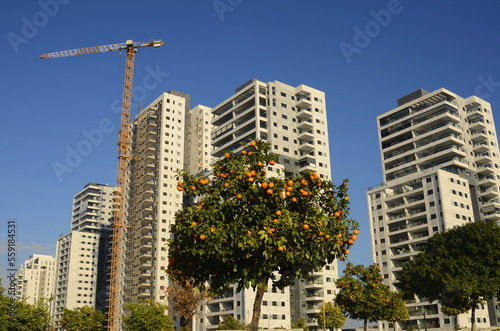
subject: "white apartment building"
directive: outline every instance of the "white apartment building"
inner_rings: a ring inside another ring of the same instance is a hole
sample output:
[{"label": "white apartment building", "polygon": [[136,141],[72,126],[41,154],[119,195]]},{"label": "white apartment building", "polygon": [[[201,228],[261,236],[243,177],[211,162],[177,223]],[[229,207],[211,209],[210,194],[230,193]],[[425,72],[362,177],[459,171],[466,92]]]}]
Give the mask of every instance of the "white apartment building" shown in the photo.
[{"label": "white apartment building", "polygon": [[34,254],[22,263],[20,270],[16,272],[15,277],[17,283],[15,299],[17,300],[21,300],[25,299],[27,303],[32,304],[41,299],[51,299],[54,290],[55,270],[56,259],[53,256]]},{"label": "white apartment building", "polygon": [[123,287],[123,303],[136,302],[146,299],[151,299],[155,301],[166,302],[166,292],[168,285],[168,280],[165,272],[168,261],[167,242],[170,226],[174,220],[175,213],[182,207],[183,197],[176,189],[176,171],[184,168],[186,145],[186,123],[189,119],[189,95],[174,91],[170,91],[161,95],[148,106],[141,111],[132,123],[132,142],[131,147],[134,158],[130,163],[127,181],[127,211],[126,224],[128,228],[125,235],[122,283]]},{"label": "white apartment building", "polygon": [[52,312],[57,328],[62,315],[64,308],[72,309],[87,306],[106,312],[107,300],[107,288],[109,279],[109,252],[111,231],[110,222],[113,216],[114,200],[114,187],[93,183],[89,183],[78,193],[74,196],[72,212],[71,232],[58,238],[56,250],[57,269],[55,290]]},{"label": "white apartment building", "polygon": [[[263,139],[270,142],[274,153],[279,154],[279,164],[268,170],[284,169],[285,176],[292,176],[305,171],[316,171],[323,179],[330,179],[330,169],[329,146],[326,111],[325,94],[319,90],[303,85],[295,87],[276,81],[266,83],[252,79],[236,89],[234,94],[212,109],[212,130],[211,134],[212,156],[216,159],[220,158],[226,150],[238,151],[242,149],[241,142],[248,142],[254,139]],[[337,265],[335,261],[313,276],[308,281],[298,280],[295,285],[282,291],[269,287],[269,291],[264,296],[259,327],[264,329],[281,328],[290,328],[292,323],[303,317],[311,330],[318,329],[315,317],[323,301],[332,301],[336,293],[335,280],[338,276]],[[199,322],[199,329],[213,330],[228,314],[247,324],[251,321],[252,305],[256,293],[251,290],[244,290],[239,293],[233,288],[226,296],[210,301],[205,307]]]},{"label": "white apartment building", "polygon": [[[500,180],[500,155],[490,103],[474,96],[463,98],[445,89],[439,89],[432,92],[419,90],[399,99],[397,107],[378,116],[377,120],[384,182],[369,189],[367,193],[373,257],[374,262],[379,264],[386,283],[394,290],[393,284],[404,263],[417,255],[428,238],[434,234],[468,222],[481,220],[500,221],[500,201],[498,191]],[[458,315],[458,322],[452,317],[443,314],[438,303],[429,303],[423,298],[416,297],[406,303],[411,317],[408,322],[399,322],[398,328],[403,329],[410,325],[431,330],[451,330],[457,324],[463,327],[470,325],[470,314]],[[477,328],[488,327],[500,321],[493,305],[489,314],[487,306],[480,306],[476,313]],[[379,326],[380,330],[392,327],[392,323],[382,322]]]}]

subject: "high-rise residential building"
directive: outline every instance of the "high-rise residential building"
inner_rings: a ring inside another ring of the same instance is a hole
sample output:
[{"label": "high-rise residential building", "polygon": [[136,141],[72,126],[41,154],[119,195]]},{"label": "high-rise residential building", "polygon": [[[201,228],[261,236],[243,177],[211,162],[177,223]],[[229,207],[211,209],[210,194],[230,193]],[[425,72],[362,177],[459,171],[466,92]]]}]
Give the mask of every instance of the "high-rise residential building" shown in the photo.
[{"label": "high-rise residential building", "polygon": [[[465,223],[483,220],[496,222],[500,221],[500,199],[498,191],[500,180],[500,155],[491,106],[488,102],[475,96],[463,98],[445,89],[439,89],[432,92],[419,90],[399,99],[397,107],[378,116],[377,120],[384,182],[369,189],[368,194],[369,215],[372,243],[373,260],[380,266],[386,283],[392,287],[404,263],[417,255],[428,238],[434,234]],[[470,314],[459,315],[458,319],[442,314],[439,303],[428,303],[425,298],[416,297],[406,303],[410,314],[409,324],[430,330],[441,330],[452,329],[455,325],[465,326],[470,323]],[[488,327],[497,319],[494,310],[489,315],[487,306],[481,305],[476,312],[477,328]],[[383,322],[379,327],[387,329],[392,324]],[[400,327],[404,327],[407,322],[400,322]]]},{"label": "high-rise residential building", "polygon": [[71,225],[71,232],[58,238],[56,250],[56,280],[54,296],[54,301],[52,307],[56,327],[60,328],[57,322],[61,319],[64,308],[72,309],[87,306],[106,312],[107,300],[107,288],[109,280],[109,251],[111,235],[111,222],[113,215],[115,187],[93,183],[89,183],[78,193],[74,196],[73,203]]},{"label": "high-rise residential building", "polygon": [[20,270],[15,273],[16,284],[16,289],[15,300],[21,300],[25,299],[27,303],[32,304],[41,299],[50,299],[53,295],[55,275],[55,258],[47,255],[34,254],[23,262]]},{"label": "high-rise residential building", "polygon": [[[213,114],[211,140],[213,157],[218,160],[227,150],[238,151],[242,149],[241,142],[248,142],[254,139],[265,139],[271,144],[272,152],[279,154],[279,165],[269,168],[271,172],[280,166],[284,171],[284,176],[289,177],[305,171],[316,171],[322,179],[331,179],[325,93],[304,85],[295,87],[276,81],[266,83],[255,79],[251,79],[236,89],[234,94],[212,109]],[[336,261],[313,275],[306,281],[298,279],[295,285],[282,291],[269,287],[268,292],[264,295],[259,328],[269,328],[290,327],[293,322],[303,317],[310,329],[317,329],[316,316],[323,302],[332,301],[336,293],[335,280],[338,274]],[[205,307],[201,321],[206,330],[214,329],[228,314],[248,324],[251,319],[252,305],[255,295],[252,290],[245,290],[239,293],[233,288],[226,296],[210,301]]]},{"label": "high-rise residential building", "polygon": [[146,299],[157,301],[165,301],[168,281],[165,271],[167,266],[169,230],[174,218],[175,212],[181,208],[183,200],[182,194],[176,190],[176,171],[184,169],[186,148],[186,123],[189,119],[189,95],[174,91],[170,91],[161,95],[148,106],[141,111],[132,123],[132,137],[131,152],[134,157],[130,163],[128,174],[126,191],[127,203],[126,224],[128,228],[125,235],[122,283],[123,303],[135,302]]},{"label": "high-rise residential building", "polygon": [[[145,299],[165,302],[168,278],[165,272],[168,262],[168,245],[169,231],[176,212],[182,207],[183,195],[177,191],[176,171],[183,169],[195,174],[211,171],[211,164],[228,150],[239,151],[241,143],[258,138],[271,142],[273,153],[280,154],[279,164],[269,169],[270,174],[279,167],[287,177],[305,171],[315,171],[324,179],[330,179],[329,144],[328,140],[325,97],[324,93],[304,85],[294,87],[276,81],[267,83],[252,79],[236,89],[235,94],[213,108],[197,106],[190,110],[190,99],[188,95],[174,91],[164,93],[141,111],[132,123],[132,137],[131,152],[133,156],[129,169],[127,183],[127,230],[125,235],[122,283],[124,303]],[[282,291],[270,287],[263,299],[260,327],[265,328],[288,327],[299,318],[305,318],[311,329],[316,327],[314,315],[319,311],[322,301],[332,301],[336,290],[334,282],[337,277],[337,265],[332,263],[306,281],[298,281],[294,287]],[[195,318],[195,328],[199,330],[213,330],[228,314],[248,324],[251,320],[252,306],[255,294],[252,290],[236,291],[233,287],[226,295],[210,300]]]}]

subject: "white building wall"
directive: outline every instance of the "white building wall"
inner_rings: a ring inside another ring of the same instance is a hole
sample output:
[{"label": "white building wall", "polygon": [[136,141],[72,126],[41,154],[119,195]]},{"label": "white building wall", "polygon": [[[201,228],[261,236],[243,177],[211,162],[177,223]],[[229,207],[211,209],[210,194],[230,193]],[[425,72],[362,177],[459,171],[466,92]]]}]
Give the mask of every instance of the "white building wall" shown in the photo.
[{"label": "white building wall", "polygon": [[32,304],[41,299],[50,299],[53,295],[55,275],[55,258],[47,255],[34,254],[25,260],[15,277],[17,281],[16,296],[17,301],[25,299],[27,303]]},{"label": "white building wall", "polygon": [[[384,183],[369,189],[368,200],[373,260],[380,265],[386,282],[394,289],[393,283],[400,272],[404,263],[418,254],[428,238],[437,232],[445,231],[455,226],[479,220],[499,221],[500,209],[498,193],[500,157],[491,108],[488,103],[475,97],[464,99],[445,89],[440,89],[430,93],[422,90],[400,99],[398,107],[377,117],[384,179]],[[442,313],[438,303],[431,304],[417,297],[407,303],[411,324],[423,326],[425,321],[429,330],[450,330],[457,322]],[[490,327],[488,307],[477,307],[477,327]],[[457,319],[460,326],[469,325],[470,316],[464,314]],[[389,327],[388,323],[380,323],[380,329]],[[399,323],[399,327],[404,327],[404,323]],[[424,322],[424,308],[426,313]]]}]

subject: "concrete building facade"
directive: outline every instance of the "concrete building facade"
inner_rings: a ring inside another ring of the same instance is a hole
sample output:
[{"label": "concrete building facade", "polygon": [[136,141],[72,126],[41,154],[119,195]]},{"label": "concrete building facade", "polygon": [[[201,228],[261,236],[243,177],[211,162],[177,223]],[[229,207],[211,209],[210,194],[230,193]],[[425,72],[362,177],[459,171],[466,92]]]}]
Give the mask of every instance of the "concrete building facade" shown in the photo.
[{"label": "concrete building facade", "polygon": [[49,299],[53,296],[56,265],[56,260],[53,256],[34,254],[23,262],[20,269],[15,273],[16,285],[16,291],[15,300],[26,300],[27,303],[32,304],[41,299]]},{"label": "concrete building facade", "polygon": [[175,91],[171,91],[161,95],[140,112],[132,124],[132,136],[131,153],[134,157],[130,164],[127,182],[127,210],[126,221],[128,228],[125,235],[123,267],[123,303],[136,302],[145,299],[166,302],[166,292],[168,285],[168,280],[165,272],[168,258],[167,242],[170,226],[174,219],[175,212],[182,207],[183,198],[181,193],[176,190],[176,171],[184,169],[186,147],[185,144],[186,128],[189,112],[189,96]]},{"label": "concrete building facade", "polygon": [[57,328],[65,308],[72,309],[87,306],[106,312],[107,300],[107,288],[109,281],[109,252],[111,232],[111,220],[113,216],[114,200],[114,194],[115,188],[111,186],[93,183],[89,183],[78,193],[74,196],[72,212],[71,232],[58,238],[56,249],[57,271],[52,311]]},{"label": "concrete building facade", "polygon": [[[491,106],[488,102],[474,96],[463,98],[445,89],[440,89],[433,92],[419,90],[399,99],[397,107],[377,117],[378,128],[384,183],[368,189],[368,201],[373,259],[381,268],[385,281],[391,288],[406,261],[415,258],[428,238],[435,233],[445,231],[455,226],[481,220],[500,221],[500,201],[498,191],[500,180],[500,155]],[[409,323],[401,322],[398,327],[405,329],[408,324],[434,330],[452,329],[456,325],[465,326],[470,323],[470,315],[458,315],[458,321],[442,313],[438,303],[429,303],[423,298],[416,298],[407,302],[410,318]],[[488,327],[499,317],[488,313],[488,307],[482,305],[476,310],[477,328]],[[393,325],[383,322],[379,329],[386,329]]]}]

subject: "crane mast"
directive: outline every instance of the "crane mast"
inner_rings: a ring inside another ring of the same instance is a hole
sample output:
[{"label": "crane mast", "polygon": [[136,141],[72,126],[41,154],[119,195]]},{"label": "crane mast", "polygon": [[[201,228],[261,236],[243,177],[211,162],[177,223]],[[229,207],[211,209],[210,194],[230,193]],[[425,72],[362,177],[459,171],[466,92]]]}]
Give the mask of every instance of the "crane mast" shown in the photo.
[{"label": "crane mast", "polygon": [[142,42],[133,42],[130,40],[125,43],[83,48],[43,54],[39,57],[44,59],[97,53],[120,50],[127,50],[124,80],[124,86],[122,98],[122,107],[120,125],[120,129],[118,133],[118,157],[117,176],[114,207],[114,218],[113,225],[110,270],[109,300],[108,307],[108,331],[118,331],[120,322],[119,312],[120,308],[121,274],[123,238],[125,227],[125,196],[126,174],[129,162],[132,157],[130,154],[131,132],[130,127],[130,116],[134,69],[135,54],[137,48],[150,46],[157,47],[164,45],[163,41],[157,40],[144,43]]}]

